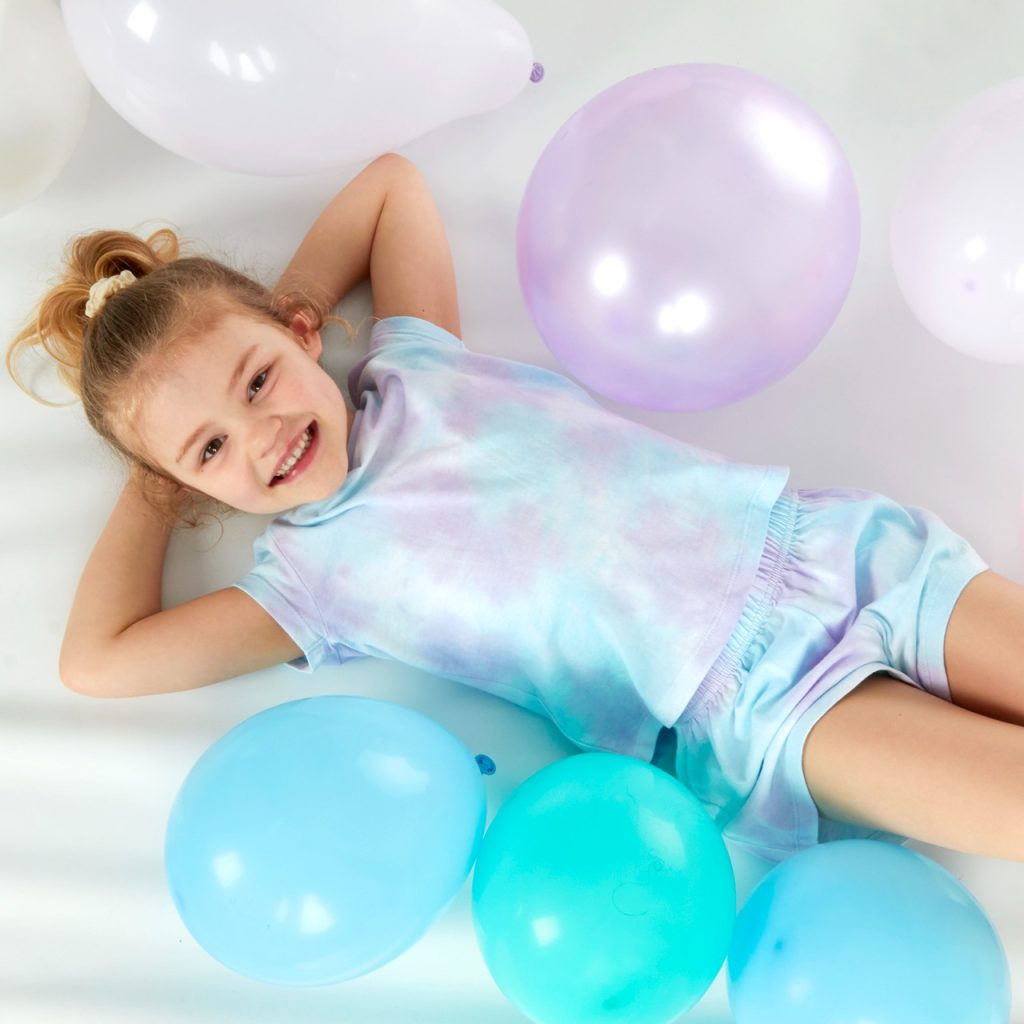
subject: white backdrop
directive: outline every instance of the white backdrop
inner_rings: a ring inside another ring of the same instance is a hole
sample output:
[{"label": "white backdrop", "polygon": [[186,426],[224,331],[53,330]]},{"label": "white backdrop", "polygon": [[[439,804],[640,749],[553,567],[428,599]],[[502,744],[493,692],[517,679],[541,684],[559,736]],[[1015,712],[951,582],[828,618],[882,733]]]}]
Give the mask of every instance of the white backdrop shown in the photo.
[{"label": "white backdrop", "polygon": [[[1024,73],[1024,16],[1018,4],[993,0],[636,0],[507,0],[505,5],[524,26],[547,75],[504,108],[443,127],[399,150],[424,172],[447,226],[459,285],[464,340],[470,349],[561,370],[530,322],[516,279],[514,230],[519,203],[533,165],[554,132],[575,110],[607,86],[647,68],[692,61],[740,64],[794,91],[825,117],[851,161],[862,203],[862,249],[851,293],[831,332],[803,364],[769,389],[731,406],[699,413],[655,413],[596,398],[621,415],[741,461],[791,465],[791,487],[863,486],[933,510],[969,539],[996,571],[1024,581],[1021,522],[1024,368],[982,363],[944,346],[914,320],[896,286],[887,249],[892,204],[911,159],[952,107],[986,87]],[[207,955],[183,928],[163,881],[162,844],[169,805],[194,761],[223,733],[257,711],[297,697],[341,693],[381,697],[422,710],[497,763],[497,774],[486,779],[490,817],[522,779],[576,749],[545,719],[449,681],[385,662],[366,660],[304,678],[282,666],[196,691],[106,702],[71,694],[58,681],[57,656],[75,585],[123,483],[114,462],[91,432],[77,404],[57,411],[35,404],[0,374],[0,424],[6,499],[0,505],[0,667],[0,1020],[17,1024],[208,1022],[214,1024],[385,1022],[511,1024],[525,1020],[491,981],[473,937],[469,881],[445,917],[410,951],[366,977],[321,989],[278,988],[238,976]],[[166,224],[272,285],[322,207],[364,164],[300,179],[264,178],[210,170],[175,156],[141,136],[94,93],[86,134],[61,175],[43,195],[0,221],[0,333],[6,344],[58,269],[61,250],[72,235],[104,227],[147,232]],[[164,604],[173,605],[235,581],[248,569],[251,543],[266,520],[241,515],[228,523],[221,542],[214,528],[172,538],[165,578]],[[960,876],[992,917],[1010,956],[1017,1000],[1014,1023],[1024,1022],[1024,866],[913,844]],[[332,324],[325,363],[343,388],[348,368],[365,352],[366,331],[353,349]],[[728,1022],[724,972],[687,1021]],[[345,299],[339,311],[355,323],[371,309],[366,283]],[[742,902],[763,869],[734,852]],[[48,398],[67,399],[52,373],[33,379]]]}]

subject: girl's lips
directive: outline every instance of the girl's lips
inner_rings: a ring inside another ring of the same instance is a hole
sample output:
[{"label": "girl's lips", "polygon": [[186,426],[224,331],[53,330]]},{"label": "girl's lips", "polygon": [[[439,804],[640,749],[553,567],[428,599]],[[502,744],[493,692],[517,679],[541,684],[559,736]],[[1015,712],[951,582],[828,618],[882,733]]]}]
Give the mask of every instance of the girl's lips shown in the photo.
[{"label": "girl's lips", "polygon": [[292,481],[302,474],[311,462],[318,448],[319,442],[319,433],[315,419],[309,424],[308,428],[311,432],[311,439],[310,443],[303,453],[299,460],[284,477],[272,477],[271,486],[287,483]]}]

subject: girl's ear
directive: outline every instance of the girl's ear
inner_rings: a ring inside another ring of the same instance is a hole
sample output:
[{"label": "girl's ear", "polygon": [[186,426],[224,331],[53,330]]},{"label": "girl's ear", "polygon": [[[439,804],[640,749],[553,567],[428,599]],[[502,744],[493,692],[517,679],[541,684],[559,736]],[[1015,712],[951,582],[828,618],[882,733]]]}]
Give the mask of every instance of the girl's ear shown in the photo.
[{"label": "girl's ear", "polygon": [[301,311],[295,313],[292,317],[290,325],[293,332],[302,336],[308,333],[311,325],[306,315]]},{"label": "girl's ear", "polygon": [[312,330],[310,322],[304,313],[296,311],[291,320],[291,330],[300,338],[303,345],[314,359],[318,359],[322,351],[322,342],[319,331]]}]

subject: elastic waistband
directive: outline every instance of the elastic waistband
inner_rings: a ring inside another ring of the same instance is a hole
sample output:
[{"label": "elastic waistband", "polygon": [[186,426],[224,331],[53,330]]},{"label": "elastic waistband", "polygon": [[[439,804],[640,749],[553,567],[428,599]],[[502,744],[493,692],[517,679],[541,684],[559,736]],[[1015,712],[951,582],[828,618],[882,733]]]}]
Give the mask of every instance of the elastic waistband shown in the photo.
[{"label": "elastic waistband", "polygon": [[681,718],[686,719],[698,712],[706,703],[717,695],[735,673],[747,648],[756,635],[775,604],[781,590],[784,569],[792,547],[794,530],[800,503],[796,490],[785,487],[770,511],[767,536],[750,592],[737,623],[726,644],[693,695]]}]

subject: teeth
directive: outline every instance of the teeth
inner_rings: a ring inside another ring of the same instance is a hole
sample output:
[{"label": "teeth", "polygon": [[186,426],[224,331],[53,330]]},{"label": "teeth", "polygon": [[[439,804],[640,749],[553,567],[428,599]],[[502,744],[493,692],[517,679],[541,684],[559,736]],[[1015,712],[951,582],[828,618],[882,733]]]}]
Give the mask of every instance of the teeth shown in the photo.
[{"label": "teeth", "polygon": [[295,463],[299,460],[304,452],[311,442],[312,437],[310,429],[308,427],[302,437],[294,449],[292,453],[275,475],[278,478],[285,476],[293,467]]}]

